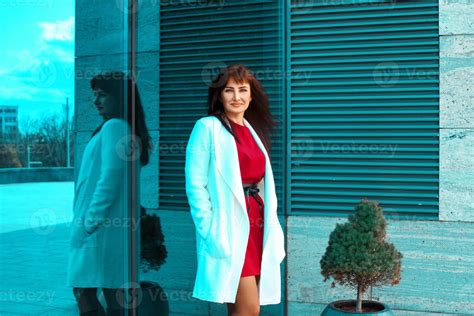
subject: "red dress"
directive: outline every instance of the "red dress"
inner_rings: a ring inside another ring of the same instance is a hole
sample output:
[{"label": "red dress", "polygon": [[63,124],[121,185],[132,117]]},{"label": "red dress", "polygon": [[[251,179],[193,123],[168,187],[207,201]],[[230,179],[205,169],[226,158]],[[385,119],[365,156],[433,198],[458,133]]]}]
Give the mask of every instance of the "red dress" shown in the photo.
[{"label": "red dress", "polygon": [[[240,125],[229,120],[236,135],[240,141],[240,143],[236,140],[240,167],[240,171],[243,184],[257,183],[262,179],[265,173],[265,156],[255,141],[248,127]],[[250,225],[250,232],[241,277],[256,275],[260,275],[261,264],[263,245],[263,216],[264,208],[260,209],[260,205],[264,205],[263,201],[260,196],[254,197],[249,194],[246,198],[246,204]]]}]

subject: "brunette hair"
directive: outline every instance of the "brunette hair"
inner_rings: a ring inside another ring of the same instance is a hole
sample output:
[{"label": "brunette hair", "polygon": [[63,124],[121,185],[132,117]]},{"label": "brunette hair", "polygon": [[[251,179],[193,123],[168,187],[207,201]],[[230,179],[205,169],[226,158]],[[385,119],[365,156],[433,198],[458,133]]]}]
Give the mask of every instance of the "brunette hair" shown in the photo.
[{"label": "brunette hair", "polygon": [[276,124],[270,111],[268,97],[261,83],[253,74],[249,68],[241,64],[236,64],[222,68],[212,81],[208,89],[208,115],[216,116],[230,133],[239,141],[232,129],[232,127],[229,123],[224,111],[224,106],[220,100],[219,96],[226,86],[227,83],[230,78],[234,79],[238,84],[248,83],[250,87],[252,100],[244,114],[244,118],[248,120],[263,143],[269,155],[271,148],[271,133]]},{"label": "brunette hair", "polygon": [[[132,124],[132,107],[134,108],[135,116],[134,122],[135,124],[135,136],[138,138],[140,147],[140,162],[142,166],[148,165],[151,148],[151,139],[146,124],[144,112],[136,83],[128,76],[122,72],[118,71],[112,71],[99,74],[91,78],[90,85],[92,90],[99,89],[114,97],[118,102],[119,118],[126,120],[131,128]],[[111,118],[105,120],[96,128],[92,134],[92,137],[99,132],[105,122]],[[126,109],[124,103],[124,93],[127,93],[128,97]],[[135,87],[134,100],[132,100],[132,87]],[[127,86],[124,85],[126,81]]]}]

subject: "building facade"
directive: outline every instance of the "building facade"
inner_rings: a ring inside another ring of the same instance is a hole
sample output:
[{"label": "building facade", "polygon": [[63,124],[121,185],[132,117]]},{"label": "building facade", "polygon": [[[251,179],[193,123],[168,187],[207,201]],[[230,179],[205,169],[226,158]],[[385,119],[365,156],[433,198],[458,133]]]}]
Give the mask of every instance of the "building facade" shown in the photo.
[{"label": "building facade", "polygon": [[1,105],[0,108],[0,139],[4,140],[5,139],[15,139],[18,134],[18,106]]},{"label": "building facade", "polygon": [[319,263],[336,223],[344,222],[357,202],[366,197],[380,202],[388,219],[388,237],[403,254],[401,284],[373,289],[372,297],[390,305],[397,315],[470,314],[474,308],[474,164],[474,104],[472,84],[474,68],[474,2],[462,0],[424,0],[402,1],[378,0],[290,1],[139,1],[131,10],[136,14],[135,31],[131,30],[117,1],[80,1],[76,8],[76,168],[80,165],[81,153],[93,130],[100,122],[90,103],[89,79],[99,71],[128,69],[129,56],[124,49],[132,38],[136,52],[136,76],[154,146],[151,162],[142,172],[142,205],[160,216],[168,252],[167,263],[157,272],[142,277],[158,281],[168,294],[171,313],[220,315],[226,306],[191,299],[196,267],[194,228],[187,206],[184,185],[184,158],[186,142],[194,122],[206,114],[207,86],[217,69],[232,63],[243,63],[250,67],[262,82],[270,98],[271,110],[279,124],[273,139],[272,160],[279,203],[279,217],[286,234],[287,257],[283,263],[282,304],[262,307],[262,315],[318,315],[330,301],[355,297],[355,293],[339,286],[333,288],[321,277]]}]

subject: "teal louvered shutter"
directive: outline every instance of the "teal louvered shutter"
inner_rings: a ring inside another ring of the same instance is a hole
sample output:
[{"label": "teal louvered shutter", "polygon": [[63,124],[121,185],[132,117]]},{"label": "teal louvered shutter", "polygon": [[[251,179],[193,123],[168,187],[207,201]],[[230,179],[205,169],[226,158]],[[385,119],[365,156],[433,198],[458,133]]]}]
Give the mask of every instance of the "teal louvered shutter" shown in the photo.
[{"label": "teal louvered shutter", "polygon": [[[185,211],[189,209],[185,193],[184,163],[185,159],[185,147],[192,128],[197,119],[207,114],[207,89],[211,79],[218,69],[229,64],[242,63],[249,67],[261,81],[269,95],[271,109],[277,120],[282,121],[282,92],[284,63],[282,57],[281,20],[283,9],[277,1],[227,1],[218,1],[174,2],[170,5],[162,4],[160,10],[160,94],[159,127],[160,131],[159,144],[159,208],[164,209]],[[281,138],[284,133],[284,127],[280,126],[273,137],[273,147],[271,155],[279,202],[283,200],[283,143]]]},{"label": "teal louvered shutter", "polygon": [[288,85],[290,106],[288,138],[292,140],[288,163],[289,185],[288,198],[292,214],[344,215],[353,211],[354,205],[364,197],[379,201],[388,216],[411,217],[435,219],[438,213],[439,148],[438,133],[439,129],[438,18],[438,0],[392,1],[292,1],[287,11],[289,38],[289,61],[292,77]]}]

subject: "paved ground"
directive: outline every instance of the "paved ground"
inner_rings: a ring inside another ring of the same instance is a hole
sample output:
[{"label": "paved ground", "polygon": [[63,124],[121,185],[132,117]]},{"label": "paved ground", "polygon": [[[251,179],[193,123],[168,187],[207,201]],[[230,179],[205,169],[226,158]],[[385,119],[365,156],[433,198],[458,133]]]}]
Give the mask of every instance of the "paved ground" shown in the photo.
[{"label": "paved ground", "polygon": [[70,289],[65,286],[69,229],[67,223],[71,221],[74,184],[70,182],[50,182],[48,183],[28,183],[4,185],[0,185],[0,297],[0,315],[78,315],[74,299]]},{"label": "paved ground", "polygon": [[40,234],[43,229],[51,230],[57,224],[70,222],[72,218],[72,207],[74,192],[74,182],[43,182],[41,183],[25,183],[0,185],[0,234],[25,229],[37,229]]}]

